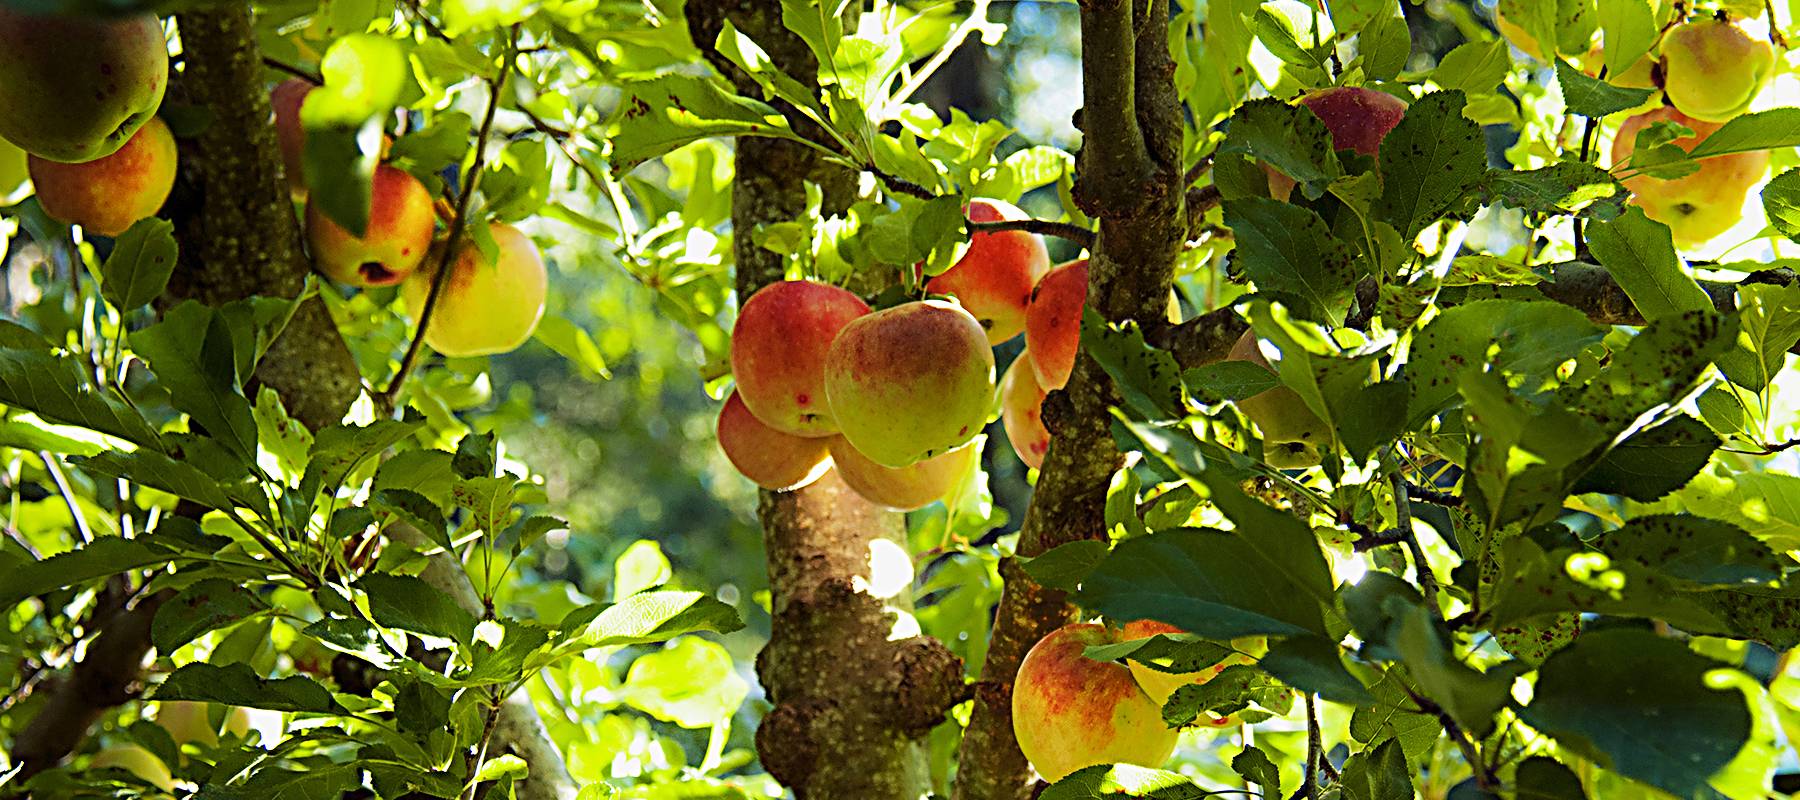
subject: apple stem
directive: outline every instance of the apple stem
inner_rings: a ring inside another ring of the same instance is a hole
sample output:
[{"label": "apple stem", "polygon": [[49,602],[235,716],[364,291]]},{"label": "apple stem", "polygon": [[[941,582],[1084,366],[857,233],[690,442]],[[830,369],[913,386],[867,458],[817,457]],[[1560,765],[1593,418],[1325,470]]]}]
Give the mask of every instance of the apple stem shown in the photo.
[{"label": "apple stem", "polygon": [[490,94],[482,122],[477,133],[473,158],[465,173],[446,241],[411,340],[393,379],[377,398],[378,407],[391,414],[397,397],[424,348],[425,335],[448,278],[468,222],[468,212],[483,171],[486,141],[490,135],[503,91],[512,73],[520,26],[516,24],[511,27],[498,74],[489,81]]}]

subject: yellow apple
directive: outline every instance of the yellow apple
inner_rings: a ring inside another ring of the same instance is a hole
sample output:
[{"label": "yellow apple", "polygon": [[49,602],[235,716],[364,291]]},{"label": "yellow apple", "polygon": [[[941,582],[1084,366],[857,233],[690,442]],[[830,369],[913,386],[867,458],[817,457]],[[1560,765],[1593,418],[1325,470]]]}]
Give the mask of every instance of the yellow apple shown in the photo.
[{"label": "yellow apple", "polygon": [[[1695,246],[1717,237],[1738,223],[1747,193],[1767,172],[1769,161],[1768,151],[1751,151],[1701,160],[1697,171],[1679,178],[1663,179],[1642,175],[1630,177],[1621,182],[1632,194],[1631,202],[1643,208],[1646,216],[1669,226],[1677,244]],[[1677,138],[1673,144],[1688,152],[1723,126],[1689,117],[1673,107],[1665,107],[1626,119],[1613,140],[1611,155],[1615,168],[1626,162],[1634,151],[1637,133],[1657,121],[1676,122],[1694,131],[1694,135]]]},{"label": "yellow apple", "polygon": [[1662,48],[1664,86],[1670,102],[1685,115],[1701,121],[1723,123],[1745,112],[1769,80],[1774,70],[1775,54],[1769,41],[1753,38],[1734,23],[1716,18],[1686,22],[1666,35]]},{"label": "yellow apple", "polygon": [[[438,352],[451,357],[495,354],[513,351],[531,337],[544,312],[548,282],[547,271],[534,243],[515,227],[502,223],[491,223],[490,230],[499,254],[493,262],[486,259],[473,241],[465,241],[458,248],[425,335],[425,342]],[[401,284],[404,302],[415,321],[423,312],[445,245],[441,240],[434,245],[425,262]]]}]

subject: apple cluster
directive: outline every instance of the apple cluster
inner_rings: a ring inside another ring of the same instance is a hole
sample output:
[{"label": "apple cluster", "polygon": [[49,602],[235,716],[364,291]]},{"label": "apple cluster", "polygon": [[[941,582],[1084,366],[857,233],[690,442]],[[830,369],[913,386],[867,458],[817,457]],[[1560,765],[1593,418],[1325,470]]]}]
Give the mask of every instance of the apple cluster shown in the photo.
[{"label": "apple cluster", "polygon": [[[918,509],[943,497],[968,473],[978,454],[970,443],[991,414],[996,391],[993,347],[1023,333],[1027,345],[998,386],[1004,429],[1019,458],[1033,468],[1040,466],[1050,443],[1039,409],[1048,392],[1064,386],[1074,366],[1087,285],[1085,260],[1051,268],[1042,238],[1025,230],[975,231],[964,255],[948,270],[924,283],[931,297],[876,310],[846,289],[806,280],[784,281],[760,289],[743,304],[732,332],[731,361],[736,385],[718,417],[718,439],[727,457],[742,474],[763,488],[784,492],[806,485],[834,466],[846,484],[876,505],[901,510]],[[1026,220],[1023,211],[1003,201],[976,199],[964,209],[970,221]]]}]

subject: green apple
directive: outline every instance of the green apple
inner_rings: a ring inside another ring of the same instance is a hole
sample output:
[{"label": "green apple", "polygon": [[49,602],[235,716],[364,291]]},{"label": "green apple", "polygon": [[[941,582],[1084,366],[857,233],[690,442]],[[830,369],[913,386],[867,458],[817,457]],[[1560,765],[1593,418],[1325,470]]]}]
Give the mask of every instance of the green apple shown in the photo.
[{"label": "green apple", "polygon": [[173,791],[174,779],[169,767],[146,748],[133,744],[111,746],[102,750],[90,761],[89,769],[121,768],[163,791]]},{"label": "green apple", "polygon": [[[521,230],[503,223],[491,223],[489,228],[498,251],[495,260],[487,260],[473,241],[465,241],[457,250],[424,339],[435,351],[450,357],[486,355],[510,352],[529,340],[544,312],[548,285],[547,271],[535,245]],[[424,310],[445,242],[436,243],[422,266],[401,283],[401,293],[410,314],[416,321]]]},{"label": "green apple", "polygon": [[956,304],[936,299],[906,303],[856,318],[844,326],[830,346],[825,363],[825,388],[831,411],[843,436],[862,454],[882,466],[898,468],[948,452],[973,438],[981,429],[994,403],[995,363],[984,330],[971,314]]},{"label": "green apple", "polygon": [[[1330,435],[1323,422],[1292,389],[1285,386],[1278,386],[1237,402],[1237,407],[1260,429],[1265,445],[1265,462],[1279,468],[1302,468],[1319,464],[1323,448],[1329,445]],[[1234,344],[1227,359],[1246,361],[1273,370],[1261,351],[1255,332],[1247,332]]]}]

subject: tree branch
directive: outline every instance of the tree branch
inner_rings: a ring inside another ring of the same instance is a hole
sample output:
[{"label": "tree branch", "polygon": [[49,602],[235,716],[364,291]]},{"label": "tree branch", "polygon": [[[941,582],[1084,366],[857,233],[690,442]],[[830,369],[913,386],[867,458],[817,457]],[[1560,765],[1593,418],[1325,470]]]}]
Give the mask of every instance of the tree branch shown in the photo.
[{"label": "tree branch", "polygon": [[1076,243],[1085,248],[1092,248],[1095,240],[1094,232],[1080,225],[1073,223],[1034,219],[979,222],[965,219],[965,224],[971,233],[979,232],[1022,231],[1065,239]]}]

